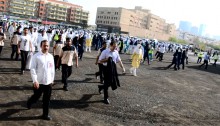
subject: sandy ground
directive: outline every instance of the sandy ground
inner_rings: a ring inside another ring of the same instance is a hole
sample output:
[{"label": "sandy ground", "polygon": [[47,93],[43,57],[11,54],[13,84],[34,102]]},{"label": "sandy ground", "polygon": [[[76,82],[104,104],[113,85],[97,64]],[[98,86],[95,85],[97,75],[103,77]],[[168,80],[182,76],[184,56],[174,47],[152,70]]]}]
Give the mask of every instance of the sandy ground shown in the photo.
[{"label": "sandy ground", "polygon": [[121,69],[119,68],[121,87],[115,91],[109,90],[110,100],[111,104],[107,105],[103,104],[103,94],[99,95],[97,86],[100,82],[95,77],[95,73],[99,68],[94,64],[96,52],[89,53],[85,53],[83,61],[79,61],[79,68],[73,68],[73,72],[69,80],[70,90],[66,92],[62,90],[61,75],[60,71],[56,72],[56,84],[53,88],[50,109],[50,114],[54,120],[50,121],[45,121],[38,118],[42,113],[42,100],[33,105],[33,108],[29,110],[26,109],[26,100],[33,94],[30,73],[26,71],[24,75],[20,75],[20,61],[16,61],[10,60],[11,49],[7,40],[0,59],[0,126],[27,126],[31,125],[48,126],[76,126],[80,125],[91,126],[140,126],[163,125],[169,126],[184,125],[191,125],[195,126],[220,125],[220,66],[215,67],[209,66],[208,70],[199,69],[197,64],[194,63],[196,58],[190,55],[190,61],[185,70],[174,71],[173,69],[166,70],[165,67],[169,65],[172,58],[170,54],[165,54],[165,60],[162,62],[154,61],[150,66],[146,65],[141,65],[137,72],[137,78],[128,73],[130,66],[129,55],[122,54],[121,57],[126,68],[126,75],[121,75]]}]

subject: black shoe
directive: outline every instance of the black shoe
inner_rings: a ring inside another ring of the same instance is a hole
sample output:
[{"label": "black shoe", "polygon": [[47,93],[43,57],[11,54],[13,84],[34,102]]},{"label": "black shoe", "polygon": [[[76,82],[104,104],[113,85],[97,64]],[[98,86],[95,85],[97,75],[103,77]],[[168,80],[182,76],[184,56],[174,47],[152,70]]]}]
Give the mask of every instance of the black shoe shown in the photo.
[{"label": "black shoe", "polygon": [[27,104],[27,109],[31,109],[31,105],[28,101]]},{"label": "black shoe", "polygon": [[101,94],[102,88],[101,87],[97,87],[99,88],[99,94]]},{"label": "black shoe", "polygon": [[64,91],[68,91],[68,88],[67,87],[63,87],[63,88]]},{"label": "black shoe", "polygon": [[101,80],[100,83],[103,84],[104,84],[104,80]]},{"label": "black shoe", "polygon": [[104,99],[104,103],[106,104],[110,104],[110,101],[108,99]]},{"label": "black shoe", "polygon": [[96,79],[98,79],[98,75],[99,74],[95,73]]},{"label": "black shoe", "polygon": [[53,119],[49,116],[44,116],[44,114],[41,118],[44,120],[48,120],[48,121]]},{"label": "black shoe", "polygon": [[22,70],[21,72],[22,76],[24,74],[24,70]]}]

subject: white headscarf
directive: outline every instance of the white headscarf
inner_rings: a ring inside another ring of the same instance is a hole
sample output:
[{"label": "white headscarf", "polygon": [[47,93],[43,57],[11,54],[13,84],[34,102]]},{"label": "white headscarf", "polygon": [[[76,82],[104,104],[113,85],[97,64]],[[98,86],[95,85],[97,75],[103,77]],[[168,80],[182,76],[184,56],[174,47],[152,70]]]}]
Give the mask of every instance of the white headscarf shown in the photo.
[{"label": "white headscarf", "polygon": [[141,44],[139,44],[135,47],[134,52],[134,53],[138,54],[142,54],[142,51]]}]

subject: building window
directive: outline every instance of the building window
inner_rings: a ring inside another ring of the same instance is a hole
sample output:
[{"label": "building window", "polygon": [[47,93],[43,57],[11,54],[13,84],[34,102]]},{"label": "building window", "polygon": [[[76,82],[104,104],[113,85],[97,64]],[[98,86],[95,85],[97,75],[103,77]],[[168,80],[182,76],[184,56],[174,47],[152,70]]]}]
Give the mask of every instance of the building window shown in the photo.
[{"label": "building window", "polygon": [[108,12],[108,14],[111,14],[111,12]]},{"label": "building window", "polygon": [[102,14],[104,14],[103,10],[101,13]]},{"label": "building window", "polygon": [[40,10],[43,11],[42,7]]},{"label": "building window", "polygon": [[106,16],[104,16],[104,19],[106,19]]}]

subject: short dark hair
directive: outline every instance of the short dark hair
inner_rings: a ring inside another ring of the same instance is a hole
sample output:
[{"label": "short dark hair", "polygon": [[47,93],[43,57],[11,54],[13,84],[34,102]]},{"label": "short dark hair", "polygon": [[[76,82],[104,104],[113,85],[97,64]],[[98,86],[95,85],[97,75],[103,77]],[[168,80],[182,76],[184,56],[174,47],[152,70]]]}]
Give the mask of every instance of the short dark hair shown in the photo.
[{"label": "short dark hair", "polygon": [[112,45],[116,44],[116,41],[112,40],[110,44],[110,46],[114,46]]},{"label": "short dark hair", "polygon": [[43,40],[43,42],[42,40],[40,45],[41,47],[43,43],[48,42],[47,40]]},{"label": "short dark hair", "polygon": [[22,30],[25,30],[29,28],[26,27]]},{"label": "short dark hair", "polygon": [[66,41],[71,41],[71,38],[66,38]]},{"label": "short dark hair", "polygon": [[101,44],[104,45],[108,43],[104,42]]}]

